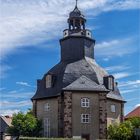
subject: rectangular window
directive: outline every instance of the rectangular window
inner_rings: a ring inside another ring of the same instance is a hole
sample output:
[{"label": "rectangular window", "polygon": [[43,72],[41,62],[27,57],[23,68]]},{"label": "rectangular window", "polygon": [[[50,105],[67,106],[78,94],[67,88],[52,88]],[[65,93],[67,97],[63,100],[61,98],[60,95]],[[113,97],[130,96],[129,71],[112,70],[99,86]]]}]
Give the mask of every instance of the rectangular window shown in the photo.
[{"label": "rectangular window", "polygon": [[52,86],[52,75],[47,75],[46,78],[46,88],[51,88]]},{"label": "rectangular window", "polygon": [[89,98],[82,98],[81,101],[81,107],[86,107],[86,108],[90,107],[90,102]]},{"label": "rectangular window", "polygon": [[111,112],[116,112],[116,106],[115,105],[111,105]]},{"label": "rectangular window", "polygon": [[50,106],[49,103],[46,103],[44,106],[44,111],[49,111],[50,110]]},{"label": "rectangular window", "polygon": [[46,137],[50,137],[50,122],[49,118],[44,118],[44,136]]},{"label": "rectangular window", "polygon": [[88,114],[81,114],[81,123],[90,123],[90,115]]}]

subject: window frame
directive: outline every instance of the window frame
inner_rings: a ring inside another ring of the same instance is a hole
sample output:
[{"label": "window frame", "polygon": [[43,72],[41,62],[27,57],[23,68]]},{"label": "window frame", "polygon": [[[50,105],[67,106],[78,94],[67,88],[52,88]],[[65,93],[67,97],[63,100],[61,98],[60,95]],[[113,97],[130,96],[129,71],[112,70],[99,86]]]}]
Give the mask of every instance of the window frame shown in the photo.
[{"label": "window frame", "polygon": [[111,112],[114,113],[116,112],[116,105],[113,104],[109,107],[111,108]]},{"label": "window frame", "polygon": [[44,127],[44,136],[49,137],[50,137],[50,119],[48,118],[44,118],[44,125],[43,123]]},{"label": "window frame", "polygon": [[81,123],[88,124],[90,123],[90,118],[91,118],[90,114],[81,114]]},{"label": "window frame", "polygon": [[89,108],[90,106],[90,99],[88,97],[85,97],[81,98],[81,107],[85,108]]},{"label": "window frame", "polygon": [[[45,112],[50,111],[50,104],[49,103],[45,103],[44,108],[44,110]],[[46,108],[46,106],[47,106],[47,107]]]},{"label": "window frame", "polygon": [[53,78],[51,74],[48,74],[45,79],[45,87],[47,88],[51,88],[52,86],[52,82]]}]

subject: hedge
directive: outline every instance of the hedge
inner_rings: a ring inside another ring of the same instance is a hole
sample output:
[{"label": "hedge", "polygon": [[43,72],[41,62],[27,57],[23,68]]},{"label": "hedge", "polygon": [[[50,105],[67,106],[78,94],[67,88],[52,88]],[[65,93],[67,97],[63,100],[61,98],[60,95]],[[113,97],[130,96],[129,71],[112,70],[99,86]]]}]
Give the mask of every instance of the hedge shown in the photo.
[{"label": "hedge", "polygon": [[69,138],[71,139],[67,138],[37,138],[33,137],[35,138],[31,137],[20,137],[19,140],[85,140],[83,139],[75,139]]}]

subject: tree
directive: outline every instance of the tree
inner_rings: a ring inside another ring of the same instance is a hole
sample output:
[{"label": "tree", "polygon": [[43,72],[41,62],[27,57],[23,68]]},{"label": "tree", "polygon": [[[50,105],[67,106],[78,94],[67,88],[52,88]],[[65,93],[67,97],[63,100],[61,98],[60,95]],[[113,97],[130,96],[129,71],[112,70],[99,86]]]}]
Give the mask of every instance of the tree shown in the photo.
[{"label": "tree", "polygon": [[118,124],[110,125],[108,128],[108,137],[109,139],[118,140],[135,140],[134,131],[135,128],[140,128],[140,117],[133,117],[135,118],[131,118],[120,124]]},{"label": "tree", "polygon": [[9,133],[12,135],[20,136],[18,135],[25,136],[40,136],[40,132],[42,128],[41,121],[34,117],[31,112],[26,112],[28,113],[24,114],[21,112],[17,113],[19,114],[14,114],[13,117],[12,122],[12,126],[8,128],[7,132],[8,130],[8,134]]}]

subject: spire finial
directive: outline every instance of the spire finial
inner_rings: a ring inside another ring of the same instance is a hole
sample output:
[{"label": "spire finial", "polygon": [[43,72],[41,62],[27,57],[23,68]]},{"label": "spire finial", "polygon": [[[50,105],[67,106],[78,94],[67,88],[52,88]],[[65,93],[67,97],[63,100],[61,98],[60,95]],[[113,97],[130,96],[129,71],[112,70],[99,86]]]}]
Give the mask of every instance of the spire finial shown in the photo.
[{"label": "spire finial", "polygon": [[79,0],[76,0],[76,6],[74,7],[77,7],[78,1]]}]

